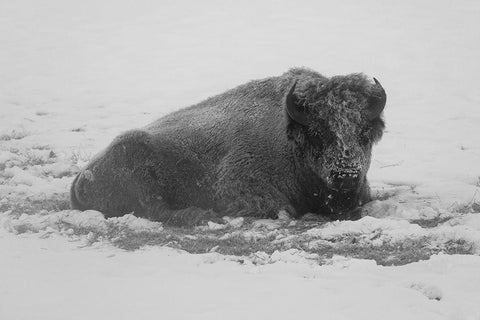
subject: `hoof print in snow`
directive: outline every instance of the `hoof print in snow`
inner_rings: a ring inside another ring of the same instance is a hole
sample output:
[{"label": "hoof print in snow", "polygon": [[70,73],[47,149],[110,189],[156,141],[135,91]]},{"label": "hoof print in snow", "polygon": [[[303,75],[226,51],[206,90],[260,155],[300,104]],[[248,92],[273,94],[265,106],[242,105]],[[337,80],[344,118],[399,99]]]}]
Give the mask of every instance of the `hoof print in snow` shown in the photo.
[{"label": "hoof print in snow", "polygon": [[416,282],[409,285],[410,288],[420,292],[421,293],[429,299],[431,300],[435,300],[440,301],[442,298],[442,292],[437,286],[424,283],[420,282]]}]

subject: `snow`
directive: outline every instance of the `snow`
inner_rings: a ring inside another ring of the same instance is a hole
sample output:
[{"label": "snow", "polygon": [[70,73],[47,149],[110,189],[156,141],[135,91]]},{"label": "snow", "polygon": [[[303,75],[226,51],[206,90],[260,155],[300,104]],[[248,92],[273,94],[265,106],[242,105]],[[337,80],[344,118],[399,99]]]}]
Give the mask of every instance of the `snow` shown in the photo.
[{"label": "snow", "polygon": [[480,256],[434,256],[430,260],[399,267],[380,267],[368,260],[335,258],[325,267],[308,261],[311,257],[303,256],[296,251],[272,254],[273,263],[258,265],[242,263],[215,253],[203,255],[190,255],[167,248],[152,247],[132,252],[128,252],[102,245],[80,248],[78,243],[52,237],[40,240],[30,233],[19,236],[2,232],[0,246],[3,261],[0,265],[2,301],[0,313],[4,319],[94,319],[104,317],[116,319],[154,319],[160,316],[168,319],[281,318],[301,317],[309,318],[325,315],[335,319],[371,319],[394,318],[437,319],[478,319],[480,312],[478,305],[478,289],[480,279],[473,276],[480,265]]},{"label": "snow", "polygon": [[[266,0],[241,2],[210,0],[200,2],[150,1],[47,1],[19,0],[0,2],[0,218],[0,319],[146,319],[162,317],[168,319],[320,318],[337,319],[480,319],[480,165],[480,91],[477,84],[480,71],[480,4],[475,1],[405,1],[389,3],[376,0],[335,2]],[[340,221],[314,224],[294,235],[287,229],[302,226],[283,212],[278,220],[248,221],[242,218],[224,218],[224,223],[211,222],[199,229],[204,234],[184,236],[192,241],[205,237],[279,243],[293,243],[300,238],[309,242],[309,246],[334,248],[353,239],[360,245],[373,248],[423,242],[435,252],[428,260],[387,267],[368,259],[358,259],[337,255],[329,258],[294,247],[268,253],[261,250],[242,257],[218,254],[218,245],[205,254],[192,254],[166,246],[145,246],[129,252],[115,246],[115,240],[127,235],[154,236],[166,231],[162,224],[131,216],[106,219],[100,212],[68,210],[68,190],[74,175],[120,132],[144,125],[165,114],[252,79],[281,74],[293,66],[307,66],[328,76],[362,71],[379,79],[389,95],[384,115],[388,126],[383,139],[374,149],[369,177],[376,200],[366,206],[366,216],[357,221]],[[444,249],[459,243],[471,254],[461,255]]]},{"label": "snow", "polygon": [[413,240],[422,241],[429,239],[431,246],[444,246],[449,242],[462,240],[472,244],[472,249],[476,254],[480,254],[480,215],[477,213],[454,218],[436,227],[430,228],[423,228],[416,224],[404,220],[388,219],[379,219],[367,216],[357,221],[339,221],[328,223],[318,228],[309,229],[306,234],[313,238],[317,238],[321,239],[321,243],[328,241],[335,242],[342,238],[354,235],[359,236],[360,240],[374,246],[380,246],[387,243],[392,244],[400,244],[404,242]]}]

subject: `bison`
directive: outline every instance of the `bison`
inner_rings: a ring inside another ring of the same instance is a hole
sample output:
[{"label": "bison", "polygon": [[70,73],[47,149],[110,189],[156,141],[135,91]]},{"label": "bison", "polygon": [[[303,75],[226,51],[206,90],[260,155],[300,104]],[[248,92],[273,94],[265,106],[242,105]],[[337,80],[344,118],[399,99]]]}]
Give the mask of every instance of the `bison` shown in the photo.
[{"label": "bison", "polygon": [[75,178],[71,188],[71,204],[74,209],[93,209],[101,211],[106,217],[120,216],[128,213],[173,225],[193,225],[225,215],[276,218],[279,211],[284,210],[292,217],[299,217],[307,213],[339,219],[352,217],[351,213],[370,200],[370,191],[366,176],[370,165],[372,147],[382,136],[384,125],[381,114],[386,103],[386,93],[375,77],[372,82],[363,74],[353,74],[328,78],[314,71],[303,68],[294,68],[280,76],[249,82],[192,106],[165,116],[139,130],[127,131],[116,138],[105,150],[95,157]]}]

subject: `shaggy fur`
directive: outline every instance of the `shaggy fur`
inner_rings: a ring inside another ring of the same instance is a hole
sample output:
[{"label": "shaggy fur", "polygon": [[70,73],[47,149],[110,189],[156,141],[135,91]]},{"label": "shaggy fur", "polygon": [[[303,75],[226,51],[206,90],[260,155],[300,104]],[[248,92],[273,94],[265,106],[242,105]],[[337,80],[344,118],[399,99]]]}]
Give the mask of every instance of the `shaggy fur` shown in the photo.
[{"label": "shaggy fur", "polygon": [[[141,129],[127,132],[116,138],[107,149],[93,159],[76,178],[71,189],[72,208],[100,210],[108,217],[129,213],[177,225],[192,225],[224,215],[236,216],[275,217],[280,210],[285,210],[295,218],[307,213],[345,217],[370,199],[366,175],[369,168],[372,144],[381,138],[384,124],[379,114],[371,120],[372,98],[378,95],[379,88],[361,74],[333,77],[329,79],[311,70],[298,68],[279,76],[250,82],[199,103],[166,116]],[[309,126],[301,125],[287,115],[285,97],[295,81],[297,81],[294,93],[296,104],[310,119]]]}]

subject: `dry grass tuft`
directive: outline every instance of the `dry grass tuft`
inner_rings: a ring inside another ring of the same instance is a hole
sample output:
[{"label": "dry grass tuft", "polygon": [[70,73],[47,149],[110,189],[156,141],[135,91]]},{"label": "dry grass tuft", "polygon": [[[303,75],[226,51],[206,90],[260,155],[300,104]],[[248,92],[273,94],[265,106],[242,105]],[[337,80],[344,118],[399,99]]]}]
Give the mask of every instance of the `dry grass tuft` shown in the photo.
[{"label": "dry grass tuft", "polygon": [[30,134],[25,131],[26,130],[13,130],[9,133],[0,135],[0,141],[6,141],[15,140],[19,140],[24,138]]}]

